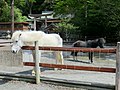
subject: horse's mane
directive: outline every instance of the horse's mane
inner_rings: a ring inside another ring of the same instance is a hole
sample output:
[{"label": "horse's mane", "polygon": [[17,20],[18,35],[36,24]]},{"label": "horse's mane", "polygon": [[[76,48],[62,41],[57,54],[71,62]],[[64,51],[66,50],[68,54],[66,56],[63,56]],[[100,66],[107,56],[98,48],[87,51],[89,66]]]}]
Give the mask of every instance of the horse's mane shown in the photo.
[{"label": "horse's mane", "polygon": [[106,42],[104,38],[96,38],[98,39],[88,40],[86,41],[78,40],[72,44],[72,47],[94,47],[98,45],[99,44],[104,44]]},{"label": "horse's mane", "polygon": [[106,43],[106,40],[104,38],[99,38],[99,42],[104,43],[102,44]]},{"label": "horse's mane", "polygon": [[[41,31],[15,31],[13,34],[11,39],[14,40],[18,37],[21,36],[21,39],[23,39],[23,42],[25,40],[30,41],[34,41],[35,39],[35,41],[40,39],[45,33]],[[25,38],[22,38],[23,36]]]},{"label": "horse's mane", "polygon": [[23,32],[21,31],[15,31],[12,36],[11,39],[13,40]]},{"label": "horse's mane", "polygon": [[78,40],[72,44],[72,47],[77,47],[82,46],[80,47],[85,46],[86,46],[86,42],[81,40]]}]

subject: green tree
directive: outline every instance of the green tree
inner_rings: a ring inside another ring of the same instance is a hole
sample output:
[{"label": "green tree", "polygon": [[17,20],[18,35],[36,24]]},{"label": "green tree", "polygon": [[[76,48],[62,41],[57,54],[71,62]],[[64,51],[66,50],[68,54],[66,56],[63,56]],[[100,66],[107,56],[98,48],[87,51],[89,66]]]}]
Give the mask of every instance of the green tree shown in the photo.
[{"label": "green tree", "polygon": [[119,0],[63,0],[55,0],[54,7],[55,14],[60,16],[63,17],[63,16],[67,17],[68,15],[72,15],[71,20],[72,23],[74,23],[74,25],[79,26],[79,29],[78,29],[80,33],[76,33],[79,34],[90,36],[99,36],[99,37],[103,36],[107,36],[109,33],[109,36],[116,36],[118,33],[120,29],[120,13],[119,15],[120,9],[120,5]]},{"label": "green tree", "polygon": [[27,21],[28,18],[27,17],[22,15],[21,10],[15,7],[15,12],[14,10],[15,16],[15,22],[22,22]]},{"label": "green tree", "polygon": [[[0,12],[0,22],[10,22],[11,20],[11,12],[10,1],[8,0],[8,3],[7,0],[5,1],[6,0],[1,0],[0,5],[1,5]],[[27,20],[27,17],[26,16],[22,16],[22,13],[20,9],[15,6],[14,9],[15,7],[14,11],[15,15],[15,21],[18,22],[22,22]]]},{"label": "green tree", "polygon": [[32,14],[32,10],[33,4],[34,2],[35,4],[36,0],[25,0],[26,2],[26,4],[29,8],[29,14]]},{"label": "green tree", "polygon": [[55,25],[59,28],[59,30],[60,34],[63,39],[67,41],[68,41],[68,38],[71,38],[71,34],[73,34],[73,30],[75,33],[75,30],[79,27],[74,26],[74,24],[68,22],[71,20],[67,18],[65,18],[61,20],[63,21]]},{"label": "green tree", "polygon": [[1,6],[0,9],[0,21],[3,21],[1,22],[6,21],[10,19],[10,8],[6,1],[2,0],[1,0],[0,5]]}]

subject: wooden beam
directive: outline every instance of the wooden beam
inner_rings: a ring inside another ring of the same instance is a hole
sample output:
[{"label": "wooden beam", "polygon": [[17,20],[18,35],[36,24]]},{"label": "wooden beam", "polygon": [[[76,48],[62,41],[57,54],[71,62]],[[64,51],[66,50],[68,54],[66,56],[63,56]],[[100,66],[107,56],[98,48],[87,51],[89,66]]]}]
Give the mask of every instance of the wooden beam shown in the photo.
[{"label": "wooden beam", "polygon": [[116,65],[116,89],[114,90],[120,90],[120,42],[118,42],[117,45],[117,49],[116,58],[117,56]]},{"label": "wooden beam", "polygon": [[61,22],[63,20],[48,20],[45,22]]},{"label": "wooden beam", "polygon": [[[59,51],[71,51],[84,52],[92,52],[105,53],[116,53],[116,48],[75,48],[77,47],[73,48],[59,47],[39,47],[39,50],[46,50]],[[35,47],[33,46],[23,46],[22,49],[27,50],[35,50]]]},{"label": "wooden beam", "polygon": [[[27,22],[14,22],[15,25],[19,24],[17,25],[22,24],[25,25],[23,24],[29,25],[29,23]],[[0,22],[0,25],[11,25],[12,22]]]},{"label": "wooden beam", "polygon": [[[80,66],[68,65],[54,64],[43,63],[39,63],[39,66],[42,67],[54,68],[67,69],[80,70],[92,71],[103,72],[115,73],[116,71],[116,69],[114,68],[110,68],[100,67],[96,67],[84,66]],[[35,63],[31,62],[23,62],[23,65],[28,66],[35,66]]]},{"label": "wooden beam", "polygon": [[36,17],[37,18],[43,16],[49,16],[53,14],[54,13],[50,13],[48,14],[30,14],[27,16]]},{"label": "wooden beam", "polygon": [[13,42],[0,42],[0,44],[12,43]]}]

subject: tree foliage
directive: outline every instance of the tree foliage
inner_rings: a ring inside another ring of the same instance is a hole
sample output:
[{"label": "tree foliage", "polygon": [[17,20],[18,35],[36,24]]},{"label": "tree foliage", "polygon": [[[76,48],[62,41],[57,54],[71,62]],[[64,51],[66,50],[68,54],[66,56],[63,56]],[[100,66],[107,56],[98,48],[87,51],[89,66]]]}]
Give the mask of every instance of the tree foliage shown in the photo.
[{"label": "tree foliage", "polygon": [[71,18],[70,16],[71,20],[71,22],[75,24],[73,25],[79,26],[79,29],[77,29],[81,32],[78,34],[81,34],[87,36],[96,36],[100,37],[105,36],[119,36],[118,31],[119,33],[120,27],[120,13],[119,15],[120,9],[120,5],[119,0],[55,0],[54,6],[54,10],[56,13],[56,15],[67,16],[70,14],[74,17]]},{"label": "tree foliage", "polygon": [[[52,5],[51,1],[46,1],[48,0],[44,1],[46,0],[14,0],[14,6],[15,10],[14,8],[15,16],[15,21],[20,21],[18,22],[25,21],[26,21],[28,14],[40,14],[42,11],[47,10],[52,10],[50,9],[51,7],[51,3]],[[0,7],[1,5],[0,10],[0,22],[6,22],[11,21],[11,4],[12,0],[0,0]]]},{"label": "tree foliage", "polygon": [[[118,0],[15,0],[15,21],[22,21],[26,20],[26,18],[30,13],[35,14],[40,14],[42,11],[47,10],[52,10],[55,12],[55,16],[62,18],[62,20],[65,20],[65,18],[69,18],[69,21],[61,23],[59,25],[62,29],[64,26],[64,30],[66,30],[65,28],[69,29],[68,31],[75,33],[76,33],[75,35],[89,36],[94,37],[92,36],[104,37],[102,36],[109,37],[114,37],[118,39],[120,33],[120,13],[119,15],[120,9],[120,1]],[[11,10],[10,12],[11,6],[11,1],[13,0],[0,0],[0,21],[2,22],[7,21],[11,21]],[[71,27],[79,27],[72,30]]]},{"label": "tree foliage", "polygon": [[65,38],[68,42],[68,40],[66,39],[71,38],[71,34],[73,34],[78,27],[76,27],[73,23],[69,23],[69,21],[70,19],[65,18],[61,20],[63,21],[57,24],[56,25],[59,29],[60,34],[63,39],[65,40]]},{"label": "tree foliage", "polygon": [[[10,22],[11,20],[11,5],[10,7],[11,3],[10,0],[6,0],[5,2],[5,0],[1,0],[0,5],[1,5],[0,12],[0,22]],[[14,9],[15,17],[15,21],[18,22],[22,22],[27,20],[27,17],[22,15],[22,13],[20,9],[15,6]],[[22,1],[23,0],[21,0],[21,1]]]}]

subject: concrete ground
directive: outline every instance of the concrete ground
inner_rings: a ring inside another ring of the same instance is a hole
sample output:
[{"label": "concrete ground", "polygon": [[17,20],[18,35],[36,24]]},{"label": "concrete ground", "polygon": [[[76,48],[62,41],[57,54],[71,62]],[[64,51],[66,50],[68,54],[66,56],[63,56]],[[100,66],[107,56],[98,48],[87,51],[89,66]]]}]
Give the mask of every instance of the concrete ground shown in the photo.
[{"label": "concrete ground", "polygon": [[[52,69],[45,68],[41,68],[41,72],[40,76],[43,77],[52,78],[50,79],[58,80],[62,80],[66,81],[70,82],[69,81],[73,83],[73,82],[77,83],[76,82],[84,84],[96,85],[100,86],[102,85],[111,86],[107,88],[111,88],[110,87],[115,85],[115,74],[113,73],[106,73],[96,72],[86,71],[70,70],[60,70],[56,71]],[[10,88],[12,89],[2,89],[5,90],[16,90],[16,87],[17,85],[20,86],[19,88],[22,88],[17,90],[40,90],[36,88],[40,87],[39,88],[41,87],[41,90],[88,90],[90,90],[85,88],[87,87],[81,88],[82,87],[78,88],[76,86],[72,87],[64,87],[63,85],[61,89],[57,89],[62,86],[58,84],[57,86],[52,84],[51,85],[49,84],[42,83],[38,85],[33,84],[29,82],[14,81],[12,80],[13,81],[8,81],[0,85],[0,89],[4,88],[4,86],[7,88],[11,87]],[[31,71],[32,67],[25,66],[21,67],[14,67],[16,66],[10,67],[4,66],[0,66],[1,70],[0,68],[0,73],[14,74],[19,75],[26,75],[31,76]],[[101,88],[103,89],[89,89],[92,90],[114,90],[112,89],[105,89]],[[1,83],[5,81],[0,81]],[[31,86],[32,84],[33,88]],[[21,87],[22,85],[24,87]],[[31,87],[32,89],[29,88]],[[51,88],[52,85],[52,89]],[[64,83],[63,84],[64,86]]]}]

